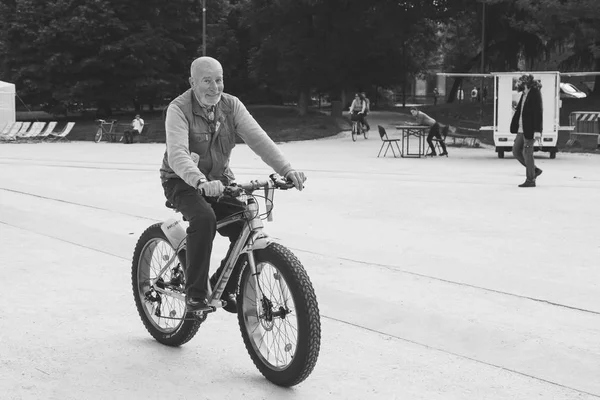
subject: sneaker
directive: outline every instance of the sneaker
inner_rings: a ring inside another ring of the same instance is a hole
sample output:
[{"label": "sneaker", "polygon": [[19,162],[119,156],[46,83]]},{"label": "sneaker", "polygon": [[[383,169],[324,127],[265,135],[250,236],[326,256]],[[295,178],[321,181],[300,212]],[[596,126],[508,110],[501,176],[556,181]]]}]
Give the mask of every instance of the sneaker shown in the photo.
[{"label": "sneaker", "polygon": [[535,175],[536,178],[542,174],[543,172],[544,171],[538,168],[536,168]]},{"label": "sneaker", "polygon": [[526,181],[522,184],[521,184],[517,186],[525,188],[528,187],[536,187],[536,182]]},{"label": "sneaker", "polygon": [[446,152],[442,152],[444,153],[439,154],[439,156],[448,156],[448,153]]},{"label": "sneaker", "polygon": [[428,156],[436,156],[438,155],[434,152],[431,152],[424,155],[427,157]]},{"label": "sneaker", "polygon": [[188,312],[204,312],[209,311],[212,309],[208,304],[206,299],[198,298],[186,297],[186,308]]}]

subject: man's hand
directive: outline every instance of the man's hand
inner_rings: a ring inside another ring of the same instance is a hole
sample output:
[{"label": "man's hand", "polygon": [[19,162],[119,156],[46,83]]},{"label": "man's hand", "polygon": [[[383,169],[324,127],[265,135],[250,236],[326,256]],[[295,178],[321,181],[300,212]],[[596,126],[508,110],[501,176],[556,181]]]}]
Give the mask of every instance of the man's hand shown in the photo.
[{"label": "man's hand", "polygon": [[210,181],[202,183],[198,186],[198,190],[205,196],[210,197],[218,197],[222,195],[224,190],[224,186],[221,181],[217,180],[213,180],[215,181]]},{"label": "man's hand", "polygon": [[304,173],[299,171],[291,170],[285,176],[285,178],[292,181],[294,185],[299,191],[303,191],[303,184],[306,180],[307,179]]}]

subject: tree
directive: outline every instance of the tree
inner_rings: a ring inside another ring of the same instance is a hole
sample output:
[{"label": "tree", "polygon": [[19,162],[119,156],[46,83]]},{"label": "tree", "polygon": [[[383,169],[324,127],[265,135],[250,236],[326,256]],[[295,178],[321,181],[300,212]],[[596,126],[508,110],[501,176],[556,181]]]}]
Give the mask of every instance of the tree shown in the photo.
[{"label": "tree", "polygon": [[16,83],[22,96],[33,102],[67,102],[77,100],[96,103],[109,114],[111,104],[135,103],[139,108],[140,102],[152,102],[184,84],[191,59],[197,54],[198,42],[196,32],[201,32],[198,3],[190,0],[172,0],[167,8],[157,0],[58,0],[51,2],[40,0],[0,0],[0,21],[6,28],[2,30],[2,71]]},{"label": "tree", "polygon": [[407,77],[422,72],[427,60],[435,50],[435,26],[431,21],[438,17],[445,1],[401,1],[383,0],[376,2],[357,2],[346,0],[250,0],[245,3],[245,23],[250,29],[255,42],[250,54],[249,67],[253,78],[267,86],[276,87],[283,91],[297,94],[300,113],[306,112],[308,96],[311,90],[328,91],[336,98],[338,93],[350,88],[363,90],[371,85],[389,85],[406,83]]}]

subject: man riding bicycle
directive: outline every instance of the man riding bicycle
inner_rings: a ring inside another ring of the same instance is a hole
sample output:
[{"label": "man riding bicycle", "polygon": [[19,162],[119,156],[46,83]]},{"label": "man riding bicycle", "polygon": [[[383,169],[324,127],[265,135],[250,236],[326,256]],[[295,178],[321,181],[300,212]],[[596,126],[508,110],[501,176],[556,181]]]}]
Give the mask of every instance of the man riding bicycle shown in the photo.
[{"label": "man riding bicycle", "polygon": [[364,96],[360,93],[356,93],[354,99],[351,104],[349,111],[352,121],[357,121],[366,127],[367,132],[370,128],[365,118],[367,109],[367,103]]},{"label": "man riding bicycle", "polygon": [[[191,87],[169,104],[166,114],[166,149],[160,171],[161,180],[165,196],[189,222],[186,255],[186,306],[189,311],[209,311],[207,300],[209,290],[207,286],[213,240],[217,231],[216,221],[241,210],[234,205],[217,201],[222,194],[225,186],[233,182],[234,176],[229,167],[230,156],[237,135],[277,173],[292,181],[297,190],[302,190],[306,178],[303,172],[295,171],[281,151],[260,126],[237,97],[224,93],[223,68],[215,58],[201,57],[192,61],[189,80]],[[218,233],[229,238],[231,244],[227,255],[210,280],[213,287],[223,268],[233,244],[241,232],[243,222],[223,227]],[[228,282],[222,297],[228,304],[223,308],[230,312],[236,312],[235,291],[236,280],[232,277]]]}]

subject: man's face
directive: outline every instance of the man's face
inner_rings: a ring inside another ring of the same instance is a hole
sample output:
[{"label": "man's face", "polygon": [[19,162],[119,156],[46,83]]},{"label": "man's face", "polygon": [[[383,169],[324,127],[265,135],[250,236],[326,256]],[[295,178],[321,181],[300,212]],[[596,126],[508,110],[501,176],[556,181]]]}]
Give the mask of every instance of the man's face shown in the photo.
[{"label": "man's face", "polygon": [[418,111],[413,109],[413,110],[410,111],[413,116],[416,117],[418,112]]},{"label": "man's face", "polygon": [[190,84],[194,93],[201,104],[207,106],[216,105],[219,101],[224,88],[223,73],[221,66],[213,63],[205,63],[197,67],[190,79]]}]

